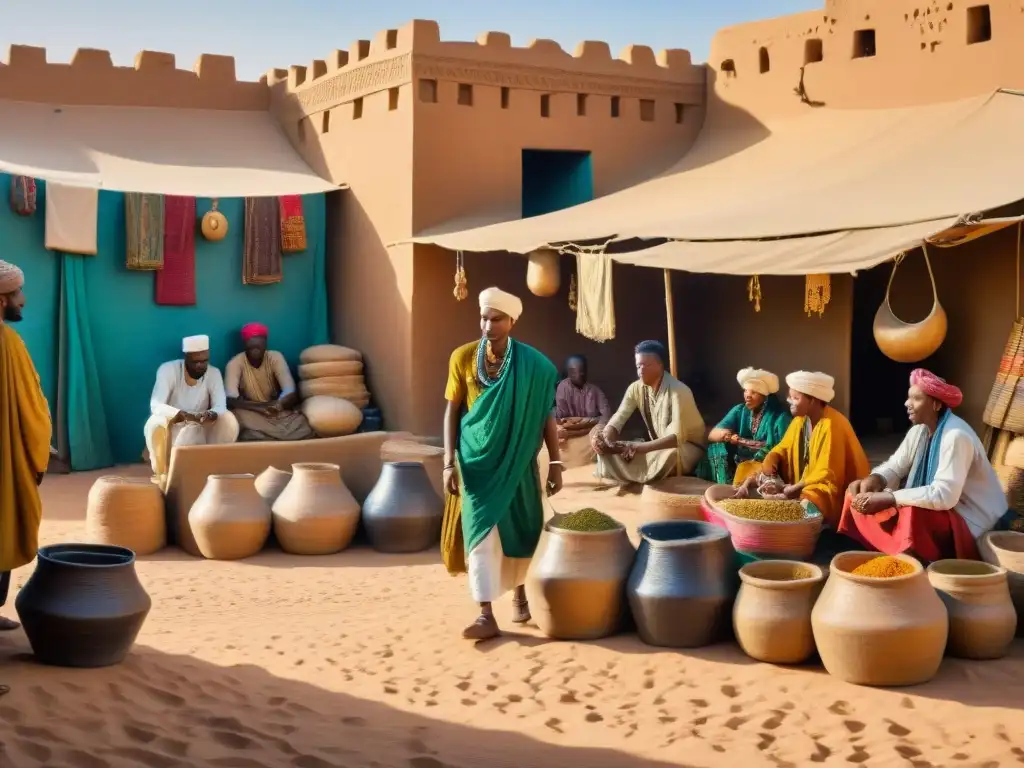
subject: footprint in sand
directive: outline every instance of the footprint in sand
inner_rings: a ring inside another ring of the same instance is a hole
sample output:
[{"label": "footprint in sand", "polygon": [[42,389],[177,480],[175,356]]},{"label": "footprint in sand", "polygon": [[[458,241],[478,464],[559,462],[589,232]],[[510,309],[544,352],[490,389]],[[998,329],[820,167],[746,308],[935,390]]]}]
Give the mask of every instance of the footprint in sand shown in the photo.
[{"label": "footprint in sand", "polygon": [[865,763],[872,758],[869,753],[862,747],[858,747],[854,746],[852,754],[846,757],[847,762],[858,764]]},{"label": "footprint in sand", "polygon": [[164,755],[145,749],[134,747],[116,748],[111,750],[111,754],[126,758],[149,768],[178,768],[183,765],[178,759]]},{"label": "footprint in sand", "polygon": [[125,723],[122,728],[126,736],[134,742],[146,744],[153,742],[157,738],[157,734],[147,728]]},{"label": "footprint in sand", "polygon": [[720,687],[720,692],[725,696],[729,698],[735,698],[739,696],[739,691],[735,686],[731,685],[724,685]]},{"label": "footprint in sand", "polygon": [[111,768],[111,764],[107,761],[97,756],[81,750],[69,750],[63,755],[67,764],[79,768]]},{"label": "footprint in sand", "polygon": [[810,761],[817,763],[823,763],[832,755],[832,751],[827,747],[819,742],[815,742],[815,752],[810,757]]},{"label": "footprint in sand", "polygon": [[852,734],[857,734],[863,731],[866,726],[863,722],[852,720],[848,720],[843,723],[847,730]]},{"label": "footprint in sand", "polygon": [[886,720],[889,723],[888,732],[892,735],[902,738],[909,736],[911,734],[911,730],[891,720]]},{"label": "footprint in sand", "polygon": [[219,744],[230,749],[241,750],[252,748],[254,745],[254,741],[248,737],[238,733],[230,731],[211,731],[211,738]]},{"label": "footprint in sand", "polygon": [[601,722],[604,720],[603,716],[596,712],[589,712],[585,717],[586,722],[591,723],[596,723]]},{"label": "footprint in sand", "polygon": [[564,731],[560,728],[561,720],[557,718],[550,718],[545,722],[545,726],[561,734]]},{"label": "footprint in sand", "polygon": [[843,716],[849,714],[849,703],[840,700],[835,702],[830,706],[828,707],[828,711],[836,715]]},{"label": "footprint in sand", "polygon": [[759,733],[760,740],[756,748],[760,751],[764,751],[771,747],[775,743],[776,739],[774,735],[767,733]]}]

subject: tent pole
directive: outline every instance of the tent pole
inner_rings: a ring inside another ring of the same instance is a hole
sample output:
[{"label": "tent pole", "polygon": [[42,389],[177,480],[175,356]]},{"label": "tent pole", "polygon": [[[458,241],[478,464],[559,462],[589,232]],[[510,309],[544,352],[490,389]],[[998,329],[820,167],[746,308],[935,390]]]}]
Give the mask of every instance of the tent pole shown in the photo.
[{"label": "tent pole", "polygon": [[675,330],[673,292],[672,293],[671,272],[669,269],[664,269],[665,301],[666,307],[667,329],[667,337],[670,360],[670,372],[673,377],[678,377]]}]

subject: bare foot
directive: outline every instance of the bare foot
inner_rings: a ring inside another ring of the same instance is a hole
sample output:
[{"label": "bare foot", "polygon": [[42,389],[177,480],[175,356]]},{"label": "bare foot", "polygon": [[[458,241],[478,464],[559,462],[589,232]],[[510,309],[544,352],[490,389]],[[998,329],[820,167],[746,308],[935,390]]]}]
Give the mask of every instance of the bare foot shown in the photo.
[{"label": "bare foot", "polygon": [[17,629],[21,626],[18,622],[12,620],[5,617],[0,617],[0,631],[12,631]]},{"label": "bare foot", "polygon": [[463,631],[463,635],[464,639],[472,640],[477,642],[491,639],[500,635],[500,630],[492,614],[481,614],[475,622],[466,627]]}]

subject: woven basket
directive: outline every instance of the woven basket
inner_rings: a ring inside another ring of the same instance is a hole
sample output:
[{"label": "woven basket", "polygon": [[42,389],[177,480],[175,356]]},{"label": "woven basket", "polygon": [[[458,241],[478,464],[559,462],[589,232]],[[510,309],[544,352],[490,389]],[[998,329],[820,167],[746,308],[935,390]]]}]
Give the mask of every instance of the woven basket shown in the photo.
[{"label": "woven basket", "polygon": [[734,495],[735,489],[728,485],[714,485],[705,492],[702,502],[701,509],[706,521],[726,528],[730,532],[735,550],[764,558],[805,560],[812,556],[823,526],[823,515],[811,505],[804,520],[790,522],[760,521],[736,517],[726,511],[717,503]]},{"label": "woven basket", "polygon": [[356,350],[332,344],[324,344],[308,347],[300,353],[300,363],[305,364],[324,362],[349,361],[362,361],[362,353]]},{"label": "woven basket", "polygon": [[983,561],[1006,568],[1008,584],[1012,600],[1018,615],[1017,637],[1024,637],[1024,617],[1024,598],[1024,533],[1009,531],[992,532],[984,534],[978,541],[978,547]]},{"label": "woven basket", "polygon": [[166,531],[164,498],[159,488],[148,480],[135,479],[104,475],[95,482],[88,493],[86,517],[86,543],[120,546],[131,550],[140,556],[151,554],[163,548],[166,543]]},{"label": "woven basket", "polygon": [[701,503],[704,493],[712,484],[698,478],[677,476],[645,485],[641,494],[642,522],[650,522],[664,520],[692,520],[699,521],[704,519],[701,510]]},{"label": "woven basket", "polygon": [[363,375],[349,375],[347,376],[336,376],[300,381],[299,387],[303,398],[311,397],[320,395],[345,398],[356,397],[368,394]]},{"label": "woven basket", "polygon": [[1024,394],[1021,390],[1021,380],[1024,375],[1024,322],[1019,319],[1013,324],[983,416],[984,423],[997,428],[1010,429],[1014,431],[1024,431]]},{"label": "woven basket", "polygon": [[362,375],[364,370],[362,361],[329,361],[303,364],[298,367],[299,380],[307,380],[328,377]]}]

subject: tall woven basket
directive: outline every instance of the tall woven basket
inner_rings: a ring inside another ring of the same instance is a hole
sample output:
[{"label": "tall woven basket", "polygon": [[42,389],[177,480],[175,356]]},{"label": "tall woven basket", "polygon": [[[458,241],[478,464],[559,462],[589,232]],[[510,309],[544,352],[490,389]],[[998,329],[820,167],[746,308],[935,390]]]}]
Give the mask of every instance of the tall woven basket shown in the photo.
[{"label": "tall woven basket", "polygon": [[1014,322],[984,411],[983,420],[986,424],[997,429],[1004,429],[1016,432],[1024,432],[1024,353],[1024,319],[1019,319]]}]

